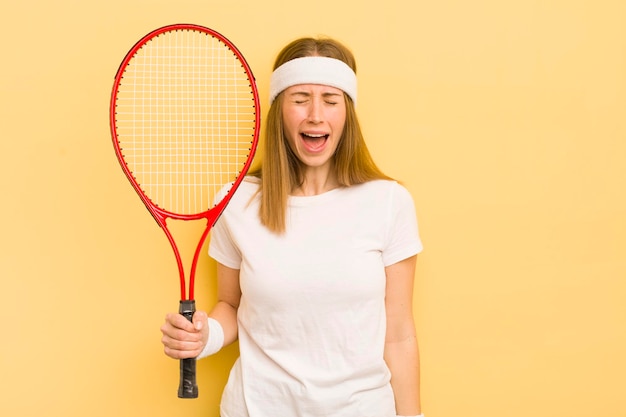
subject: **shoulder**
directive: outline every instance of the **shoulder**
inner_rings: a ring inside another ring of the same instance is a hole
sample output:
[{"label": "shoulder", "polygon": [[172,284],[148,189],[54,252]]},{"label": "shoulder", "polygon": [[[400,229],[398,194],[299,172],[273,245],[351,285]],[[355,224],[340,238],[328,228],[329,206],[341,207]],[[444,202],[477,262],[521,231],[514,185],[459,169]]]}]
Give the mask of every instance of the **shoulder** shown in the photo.
[{"label": "shoulder", "polygon": [[261,180],[259,178],[251,176],[246,176],[242,181],[239,187],[242,189],[243,193],[256,193],[259,189]]},{"label": "shoulder", "polygon": [[[242,180],[237,189],[234,195],[251,195],[257,192],[259,188],[260,183],[260,179],[250,176],[245,176]],[[232,182],[222,186],[220,190],[217,194],[217,199],[221,199],[234,187]]]},{"label": "shoulder", "polygon": [[373,180],[367,182],[342,188],[339,192],[339,197],[334,200],[336,204],[341,205],[359,206],[361,210],[373,210],[377,212],[381,215],[399,210],[409,209],[413,208],[413,200],[411,194],[404,186],[393,180]]},{"label": "shoulder", "polygon": [[366,194],[374,198],[392,198],[411,199],[411,196],[408,190],[401,184],[394,180],[374,180],[354,186],[348,187],[358,193]]},{"label": "shoulder", "polygon": [[411,213],[415,213],[415,207],[413,197],[406,187],[394,180],[373,180],[359,186],[359,191],[361,198],[361,202],[372,207],[376,207],[384,213],[394,216],[401,212]]},{"label": "shoulder", "polygon": [[[247,206],[258,195],[260,180],[255,177],[245,176],[230,199],[227,207],[238,206]],[[216,204],[220,201],[223,200],[232,189],[234,183],[228,183],[223,186],[219,192],[215,195],[214,204]]]}]

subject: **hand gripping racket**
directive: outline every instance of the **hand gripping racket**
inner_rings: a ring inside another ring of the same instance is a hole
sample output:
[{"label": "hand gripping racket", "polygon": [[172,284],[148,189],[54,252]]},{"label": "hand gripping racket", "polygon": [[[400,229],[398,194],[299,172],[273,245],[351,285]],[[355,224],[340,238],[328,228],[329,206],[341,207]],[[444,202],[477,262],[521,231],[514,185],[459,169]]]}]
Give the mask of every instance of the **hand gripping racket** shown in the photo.
[{"label": "hand gripping racket", "polygon": [[[121,64],[115,78],[110,105],[110,123],[114,148],[123,171],[145,205],[166,235],[174,252],[178,267],[181,291],[179,312],[191,321],[195,311],[194,282],[199,254],[210,230],[232,197],[251,164],[258,140],[260,121],[258,93],[253,75],[243,56],[233,44],[219,33],[198,25],[178,24],[159,28],[146,35],[130,49]],[[206,220],[206,226],[195,249],[189,273],[189,288],[186,292],[186,276],[179,250],[167,223],[167,219],[184,220]],[[198,395],[195,371],[196,363],[194,359],[181,359],[178,397],[195,399]],[[225,186],[229,189],[218,203],[213,205],[216,194]]]}]

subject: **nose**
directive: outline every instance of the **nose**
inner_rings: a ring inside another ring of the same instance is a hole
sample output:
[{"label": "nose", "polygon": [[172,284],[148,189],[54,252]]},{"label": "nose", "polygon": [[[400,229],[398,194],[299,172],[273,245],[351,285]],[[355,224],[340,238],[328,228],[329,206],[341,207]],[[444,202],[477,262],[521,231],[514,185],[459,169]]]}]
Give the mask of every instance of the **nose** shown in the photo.
[{"label": "nose", "polygon": [[318,123],[322,122],[323,118],[323,112],[321,100],[317,98],[313,98],[310,103],[308,118],[309,122],[314,123]]}]

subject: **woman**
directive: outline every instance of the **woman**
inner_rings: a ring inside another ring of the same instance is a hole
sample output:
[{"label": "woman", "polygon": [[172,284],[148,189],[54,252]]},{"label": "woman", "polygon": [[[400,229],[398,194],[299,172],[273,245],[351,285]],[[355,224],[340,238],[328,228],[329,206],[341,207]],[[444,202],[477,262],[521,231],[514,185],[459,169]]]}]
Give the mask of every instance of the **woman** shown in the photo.
[{"label": "woman", "polygon": [[301,38],[287,45],[277,57],[270,85],[270,107],[267,118],[263,165],[245,180],[212,231],[209,253],[217,262],[218,302],[209,314],[199,311],[194,315],[193,324],[177,313],[168,314],[162,329],[165,354],[176,359],[206,356],[239,339],[240,356],[232,369],[221,402],[221,417],[249,417],[332,416],[372,417],[415,416],[420,415],[418,347],[411,307],[416,256],[422,249],[412,200],[407,190],[381,172],[374,163],[366,147],[355,112],[356,94],[356,63],[349,49],[332,39]]}]

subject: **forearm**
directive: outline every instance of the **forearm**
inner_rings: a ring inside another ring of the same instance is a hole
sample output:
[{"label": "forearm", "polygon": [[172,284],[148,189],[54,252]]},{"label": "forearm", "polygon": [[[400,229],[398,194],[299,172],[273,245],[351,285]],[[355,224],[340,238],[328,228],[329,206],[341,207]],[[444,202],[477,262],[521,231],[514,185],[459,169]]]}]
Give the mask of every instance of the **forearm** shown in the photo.
[{"label": "forearm", "polygon": [[417,339],[414,335],[400,340],[387,341],[385,345],[385,360],[391,372],[391,383],[394,394],[396,406],[396,414],[401,415],[411,416],[421,414],[419,374],[419,356]]},{"label": "forearm", "polygon": [[235,307],[228,303],[220,300],[214,307],[208,316],[219,322],[224,332],[224,346],[227,346],[237,340],[238,336],[237,311]]},{"label": "forearm", "polygon": [[237,312],[241,297],[241,292],[239,284],[239,270],[230,268],[218,262],[217,267],[218,292],[217,297],[218,301],[210,313],[209,316],[217,321],[223,330],[224,335],[223,346],[229,345],[238,339],[238,335]]},{"label": "forearm", "polygon": [[412,308],[413,284],[416,261],[416,255],[386,267],[387,284],[385,302],[387,318],[384,358],[391,372],[391,382],[396,404],[396,414],[406,416],[415,416],[421,414],[419,375],[419,356],[415,325]]}]

